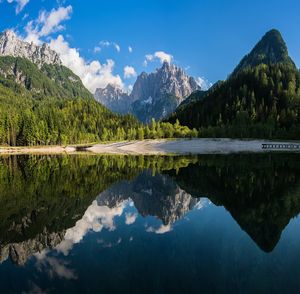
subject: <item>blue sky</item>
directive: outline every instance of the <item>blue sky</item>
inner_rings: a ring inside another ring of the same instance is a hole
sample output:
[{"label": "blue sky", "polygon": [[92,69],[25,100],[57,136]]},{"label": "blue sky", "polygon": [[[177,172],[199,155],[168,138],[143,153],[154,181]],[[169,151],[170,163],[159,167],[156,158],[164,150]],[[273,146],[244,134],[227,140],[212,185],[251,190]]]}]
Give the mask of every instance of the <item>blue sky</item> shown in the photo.
[{"label": "blue sky", "polygon": [[[269,29],[276,28],[280,30],[288,46],[291,56],[299,68],[300,62],[300,19],[299,15],[300,7],[300,1],[295,0],[249,1],[227,0],[229,1],[197,0],[93,0],[56,1],[50,0],[0,0],[0,31],[12,27],[19,35],[28,40],[52,42],[52,47],[64,53],[65,63],[80,75],[88,87],[92,90],[98,85],[102,86],[109,82],[114,82],[126,87],[134,83],[135,75],[143,71],[149,72],[160,66],[160,61],[172,54],[172,62],[186,69],[189,74],[195,77],[204,77],[212,83],[220,79],[225,79],[239,61]],[[148,56],[147,66],[145,66],[146,55]],[[133,52],[128,52],[129,45]],[[126,79],[124,72],[126,66]]]}]

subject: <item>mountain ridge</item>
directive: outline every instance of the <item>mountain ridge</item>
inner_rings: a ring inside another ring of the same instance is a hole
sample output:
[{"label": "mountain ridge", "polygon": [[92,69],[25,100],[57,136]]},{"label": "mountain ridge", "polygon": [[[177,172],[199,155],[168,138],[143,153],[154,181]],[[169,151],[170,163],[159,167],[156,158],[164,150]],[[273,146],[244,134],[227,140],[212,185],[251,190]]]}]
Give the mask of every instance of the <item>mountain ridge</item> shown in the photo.
[{"label": "mountain ridge", "polygon": [[32,43],[29,43],[25,41],[20,39],[12,30],[6,30],[0,34],[0,56],[8,56],[26,58],[37,65],[40,69],[44,64],[58,65],[62,65],[62,62],[58,54],[50,48],[50,47],[46,42],[41,46],[36,45]]},{"label": "mountain ridge", "polygon": [[193,92],[201,89],[193,77],[188,76],[183,69],[173,64],[164,61],[161,68],[156,69],[156,71],[151,73],[142,72],[137,78],[137,79],[130,94],[124,92],[116,86],[110,85],[102,89],[97,89],[94,96],[96,100],[102,103],[110,109],[117,112],[124,113],[132,113],[142,121],[148,123],[154,118],[157,120],[162,119],[175,110],[178,105]]}]

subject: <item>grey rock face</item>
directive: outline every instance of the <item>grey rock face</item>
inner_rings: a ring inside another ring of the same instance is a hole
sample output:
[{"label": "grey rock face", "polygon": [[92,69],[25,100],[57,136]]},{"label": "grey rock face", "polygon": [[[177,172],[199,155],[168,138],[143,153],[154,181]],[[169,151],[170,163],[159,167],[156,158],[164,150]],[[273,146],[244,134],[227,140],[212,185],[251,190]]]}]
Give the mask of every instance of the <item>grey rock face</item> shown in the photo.
[{"label": "grey rock face", "polygon": [[131,110],[132,99],[131,96],[126,93],[120,88],[114,85],[110,84],[109,84],[104,88],[98,88],[96,91],[94,96],[97,101],[116,113],[117,112],[123,114],[129,113]]},{"label": "grey rock face", "polygon": [[165,62],[162,67],[156,70],[157,71],[149,74],[144,72],[139,75],[135,83],[131,94],[129,95],[125,93],[120,89],[115,87],[116,86],[109,85],[104,89],[97,89],[95,95],[96,100],[103,104],[112,110],[123,113],[134,113],[142,122],[150,122],[152,118],[158,120],[167,116],[174,111],[177,106],[194,91],[200,90],[200,86],[196,82],[194,78],[188,76],[184,71],[184,70],[172,64]]},{"label": "grey rock face", "polygon": [[38,46],[32,43],[29,43],[19,39],[13,31],[7,30],[0,34],[0,56],[9,56],[26,58],[40,67],[44,64],[52,64],[61,65],[62,63],[58,55],[55,51],[51,50],[49,45],[45,43],[41,46]]},{"label": "grey rock face", "polygon": [[164,62],[163,66],[155,72],[148,74],[144,72],[138,77],[131,94],[134,100],[148,101],[151,96],[152,100],[158,99],[166,94],[170,94],[176,96],[179,103],[193,92],[200,89],[194,78],[187,76],[184,70],[174,65],[167,62]]}]

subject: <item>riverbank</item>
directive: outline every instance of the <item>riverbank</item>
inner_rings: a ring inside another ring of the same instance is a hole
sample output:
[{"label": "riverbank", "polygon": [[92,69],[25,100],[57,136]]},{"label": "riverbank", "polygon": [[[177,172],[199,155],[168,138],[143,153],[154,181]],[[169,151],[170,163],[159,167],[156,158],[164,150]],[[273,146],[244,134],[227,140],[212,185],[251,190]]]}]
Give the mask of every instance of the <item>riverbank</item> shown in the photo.
[{"label": "riverbank", "polygon": [[[113,143],[109,144],[98,144],[88,148],[86,150],[95,153],[120,154],[147,154],[151,155],[166,154],[221,154],[245,152],[270,152],[270,150],[262,149],[262,144],[270,143],[271,142],[275,144],[288,144],[292,142],[273,141],[263,140],[240,140],[223,138],[221,139],[208,139],[202,138],[200,139],[193,139],[155,140],[149,140]],[[298,152],[295,150],[283,150],[289,152]],[[281,150],[271,150],[276,152]],[[292,143],[300,143],[296,141]]]},{"label": "riverbank", "polygon": [[[79,152],[87,152],[97,154],[123,154],[142,155],[187,154],[221,154],[245,152],[269,152],[271,151],[262,149],[262,144],[270,143],[271,142],[275,144],[288,144],[292,142],[260,140],[244,140],[228,139],[224,138],[220,139],[200,139],[177,139],[171,140],[161,139],[153,140],[131,141],[117,142],[111,143],[90,145],[68,146],[21,147],[4,147],[0,148],[0,154],[72,154]],[[287,152],[299,152],[299,148],[298,150],[283,150]],[[282,149],[272,150],[272,152],[283,151]],[[292,143],[300,143],[298,140]]]},{"label": "riverbank", "polygon": [[72,146],[45,146],[31,147],[25,146],[27,147],[0,147],[0,155],[11,154],[55,154],[72,153],[76,153],[76,147]]}]

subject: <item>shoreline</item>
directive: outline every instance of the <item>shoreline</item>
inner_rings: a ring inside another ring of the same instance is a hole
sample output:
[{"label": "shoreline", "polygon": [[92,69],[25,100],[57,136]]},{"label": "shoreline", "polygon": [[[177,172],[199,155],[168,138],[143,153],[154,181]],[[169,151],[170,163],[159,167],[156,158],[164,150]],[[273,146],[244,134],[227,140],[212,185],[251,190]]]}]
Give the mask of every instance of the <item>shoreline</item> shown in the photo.
[{"label": "shoreline", "polygon": [[241,153],[259,153],[280,152],[299,153],[300,149],[273,149],[275,150],[262,149],[262,143],[287,144],[291,143],[300,144],[300,141],[290,141],[254,140],[247,140],[223,138],[200,138],[198,139],[162,139],[127,141],[91,145],[91,144],[82,145],[58,146],[22,147],[0,147],[0,155],[19,154],[54,154],[76,154],[80,153],[93,154],[138,155],[162,155],[175,154],[179,155],[198,154],[218,154]]}]

